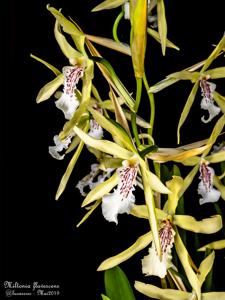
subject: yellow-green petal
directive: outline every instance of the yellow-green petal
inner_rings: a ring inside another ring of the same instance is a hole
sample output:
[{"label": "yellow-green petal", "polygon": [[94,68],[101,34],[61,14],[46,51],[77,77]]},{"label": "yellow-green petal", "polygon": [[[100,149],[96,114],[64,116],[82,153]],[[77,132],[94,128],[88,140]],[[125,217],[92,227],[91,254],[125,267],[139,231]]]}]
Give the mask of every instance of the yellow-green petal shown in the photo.
[{"label": "yellow-green petal", "polygon": [[111,49],[127,55],[130,56],[131,56],[131,50],[129,45],[121,43],[115,42],[114,40],[107,38],[98,36],[88,35],[90,34],[85,34],[85,37],[89,40],[93,42]]},{"label": "yellow-green petal", "polygon": [[176,228],[176,232],[174,244],[175,244],[176,251],[181,262],[188,279],[188,280],[191,285],[193,289],[196,293],[197,295],[197,299],[200,300],[201,298],[201,288],[200,283],[190,264],[189,254],[186,249],[182,241],[178,231]]},{"label": "yellow-green petal", "polygon": [[147,1],[145,0],[136,0],[135,6],[133,11],[133,15],[131,15],[132,20],[131,39],[131,49],[132,59],[135,76],[137,78],[142,78],[144,73],[144,64],[146,47],[147,35],[147,30],[146,32],[147,24]]},{"label": "yellow-green petal", "polygon": [[147,174],[147,170],[145,166],[143,165],[141,165],[141,172],[143,184],[144,189],[145,201],[148,211],[149,221],[153,236],[154,241],[158,255],[161,257],[161,249],[159,237],[158,226],[156,217],[155,204],[152,190],[151,189],[149,182],[149,179]]},{"label": "yellow-green petal", "polygon": [[59,22],[56,19],[54,30],[55,37],[60,47],[60,48],[65,56],[69,59],[77,57],[81,57],[81,54],[72,47],[67,41],[64,35],[61,33],[60,28]]},{"label": "yellow-green petal", "polygon": [[149,93],[156,93],[175,83],[179,81],[179,79],[173,78],[168,78],[168,77],[164,79],[152,86],[150,88],[148,92]]},{"label": "yellow-green petal", "polygon": [[[116,90],[121,97],[123,97],[127,105],[130,109],[132,111],[134,111],[134,100],[126,88],[120,80],[110,63],[105,59],[101,58],[103,57],[96,56],[98,57],[94,56],[96,57],[92,57],[93,61],[94,61],[98,64],[102,64],[105,68],[99,67],[102,72],[104,76],[110,84],[111,85],[113,85],[113,88],[116,87]],[[96,49],[91,45],[92,53],[96,53]]]},{"label": "yellow-green petal", "polygon": [[211,155],[207,156],[207,158],[206,158],[209,163],[216,163],[225,161],[225,151],[219,151],[221,152],[214,153]]},{"label": "yellow-green petal", "polygon": [[116,168],[121,167],[122,163],[122,159],[120,158],[116,158],[106,155],[104,155],[104,156],[100,158],[100,169],[104,169],[104,170],[108,168]]},{"label": "yellow-green petal", "polygon": [[203,293],[202,296],[202,300],[225,300],[225,292],[210,292],[206,293]]},{"label": "yellow-green petal", "polygon": [[63,74],[60,74],[53,80],[49,82],[45,85],[42,87],[37,96],[36,101],[38,103],[42,102],[50,98],[54,93],[63,83],[64,78]]},{"label": "yellow-green petal", "polygon": [[178,145],[180,142],[180,130],[186,119],[189,113],[194,101],[198,88],[199,84],[198,81],[196,81],[187,100],[183,110],[181,114],[181,116],[178,124],[177,133],[177,137]]},{"label": "yellow-green petal", "polygon": [[210,79],[214,79],[223,78],[225,77],[225,67],[219,67],[217,68],[213,68],[215,69],[208,70],[204,72],[205,75],[209,75],[210,77]]},{"label": "yellow-green petal", "polygon": [[[110,88],[110,94],[109,94],[114,106],[114,108],[116,120],[126,131],[126,132],[131,138],[131,134],[129,126],[123,110],[121,106],[117,97],[112,88]],[[134,149],[133,145],[132,148],[133,149]],[[131,143],[132,145],[134,144],[132,143]]]},{"label": "yellow-green petal", "polygon": [[[151,28],[147,28],[147,33],[153,37],[157,42],[161,43],[160,37],[158,32],[154,30]],[[167,38],[166,43],[166,47],[173,48],[179,51],[180,50],[179,47],[178,47],[173,43],[169,40]]]},{"label": "yellow-green petal", "polygon": [[206,60],[204,65],[201,71],[202,72],[204,72],[210,65],[215,59],[223,49],[224,47],[225,49],[225,35],[223,35],[223,36],[219,42],[218,44],[210,55]]},{"label": "yellow-green petal", "polygon": [[85,53],[84,48],[85,35],[75,26],[75,24],[70,21],[66,18],[64,16],[62,13],[49,5],[47,5],[47,8],[53,15],[57,20],[62,27],[64,31],[65,32],[69,34],[70,34],[74,41],[78,50],[82,53]]},{"label": "yellow-green petal", "polygon": [[153,190],[157,192],[165,194],[169,194],[170,192],[170,191],[160,180],[156,175],[146,168],[145,162],[141,159],[140,158],[140,163],[143,169],[145,170],[147,178],[146,179],[148,183],[148,184],[151,188]]},{"label": "yellow-green petal", "polygon": [[[197,148],[186,150],[182,150],[178,148],[172,149],[171,150],[175,150],[170,152],[170,148],[169,148],[167,153],[166,150],[162,149],[164,151],[160,151],[160,147],[156,153],[151,153],[153,154],[148,155],[148,159],[149,158],[155,161],[160,162],[174,161],[178,161],[183,163],[183,161],[192,161],[191,159],[197,155],[202,154],[208,147],[209,149],[209,145],[205,145]],[[195,160],[196,162],[196,157]]]},{"label": "yellow-green petal", "polygon": [[118,141],[119,139],[120,145],[121,145],[132,151],[136,151],[133,145],[131,140],[128,135],[123,129],[118,126],[115,125],[107,119],[100,113],[96,110],[90,107],[88,109],[91,113],[92,115],[99,125],[109,132],[110,132],[112,136],[117,138]]},{"label": "yellow-green petal", "polygon": [[167,31],[167,25],[165,12],[165,8],[164,1],[162,0],[157,0],[157,11],[158,23],[158,27],[161,43],[162,51],[163,55],[165,55],[166,49]]},{"label": "yellow-green petal", "polygon": [[102,300],[112,300],[110,298],[102,294],[101,293]]},{"label": "yellow-green petal", "polygon": [[124,4],[127,0],[106,0],[102,2],[96,6],[92,9],[92,12],[95,12],[107,9],[112,9],[120,6]]},{"label": "yellow-green petal", "polygon": [[105,140],[98,140],[91,137],[87,134],[86,134],[81,130],[77,127],[75,125],[74,130],[75,132],[85,143],[86,144],[99,150],[105,153],[107,153],[123,159],[130,159],[133,155],[133,153],[123,148],[112,142]]},{"label": "yellow-green petal", "polygon": [[[149,218],[147,206],[145,205],[136,205],[134,204],[130,212],[130,214],[136,217],[141,218],[147,219]],[[157,208],[156,208],[155,209],[157,220],[162,220],[164,219],[169,215],[162,210]]]},{"label": "yellow-green petal", "polygon": [[188,292],[176,290],[174,289],[163,289],[153,285],[144,283],[139,281],[135,281],[134,288],[146,296],[150,297],[151,299],[170,300],[190,300],[192,294]]},{"label": "yellow-green petal", "polygon": [[225,114],[225,97],[220,94],[216,91],[214,91],[213,96],[213,97],[215,101],[218,105],[223,113]]},{"label": "yellow-green petal", "polygon": [[82,206],[83,207],[98,199],[100,199],[105,195],[109,193],[118,183],[118,176],[116,172],[109,178],[109,179],[104,182],[100,183],[93,188],[88,194],[82,203],[81,207]]},{"label": "yellow-green petal", "polygon": [[219,190],[221,194],[221,197],[224,201],[225,199],[225,186],[218,177],[219,176],[214,175],[213,182],[214,186]]},{"label": "yellow-green petal", "polygon": [[215,253],[213,250],[201,263],[199,267],[199,271],[198,278],[200,282],[200,285],[202,285],[205,280],[206,277],[210,271],[212,269],[215,257]]},{"label": "yellow-green petal", "polygon": [[166,77],[171,78],[175,78],[181,80],[189,80],[193,82],[197,81],[200,76],[200,73],[198,72],[191,72],[188,70],[181,70],[183,71],[176,72],[171,74]]},{"label": "yellow-green petal", "polygon": [[222,219],[220,215],[216,215],[209,218],[206,218],[200,221],[197,221],[194,217],[186,215],[174,215],[173,219],[173,223],[178,226],[186,230],[188,230],[197,233],[211,234],[216,232],[220,230],[222,227]]},{"label": "yellow-green petal", "polygon": [[[106,100],[101,102],[101,103],[98,104],[101,108],[112,111],[114,111],[114,105],[111,99],[110,100]],[[125,102],[123,98],[122,97],[118,97],[118,101],[120,105],[123,105]]]},{"label": "yellow-green petal", "polygon": [[56,76],[62,73],[55,67],[47,62],[36,56],[32,54],[30,56],[34,59],[42,63],[43,64],[53,72]]},{"label": "yellow-green petal", "polygon": [[199,169],[199,165],[195,165],[194,167],[185,178],[184,181],[184,183],[179,193],[180,198],[188,188],[192,182]]},{"label": "yellow-green petal", "polygon": [[97,270],[100,271],[102,271],[113,267],[118,265],[123,262],[127,260],[135,254],[140,251],[146,247],[150,244],[152,240],[152,236],[151,232],[149,232],[139,237],[134,244],[124,251],[114,256],[107,259],[101,263]]},{"label": "yellow-green petal", "polygon": [[172,180],[166,182],[167,187],[168,187],[171,192],[168,196],[167,205],[166,207],[169,215],[170,213],[171,215],[175,214],[176,208],[178,204],[178,202],[180,198],[180,192],[182,187],[184,183],[184,181],[181,177],[177,176],[173,176]]},{"label": "yellow-green petal", "polygon": [[212,242],[198,249],[198,251],[205,251],[208,249],[206,248],[216,250],[224,249],[225,247],[225,239],[221,240],[220,240]]},{"label": "yellow-green petal", "polygon": [[216,123],[210,136],[210,137],[207,142],[207,145],[211,145],[203,152],[202,157],[205,157],[210,152],[212,145],[214,145],[218,137],[224,128],[225,124],[225,115],[222,115],[218,121]]},{"label": "yellow-green petal", "polygon": [[98,200],[90,207],[88,211],[81,220],[76,226],[77,227],[78,227],[84,222],[88,219],[88,218],[93,212],[100,204],[101,203],[101,199],[99,200]]},{"label": "yellow-green petal", "polygon": [[85,142],[81,141],[77,149],[69,163],[67,168],[60,182],[58,189],[56,193],[55,199],[58,200],[60,196],[63,192],[64,191],[71,174],[79,157],[84,145],[84,143]]}]

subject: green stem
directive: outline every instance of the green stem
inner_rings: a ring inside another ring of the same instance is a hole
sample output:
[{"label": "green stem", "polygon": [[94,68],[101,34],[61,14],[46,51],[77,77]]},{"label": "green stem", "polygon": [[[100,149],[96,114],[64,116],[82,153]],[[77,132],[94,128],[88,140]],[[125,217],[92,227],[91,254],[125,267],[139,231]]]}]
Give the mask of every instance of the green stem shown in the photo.
[{"label": "green stem", "polygon": [[136,143],[137,146],[140,146],[141,143],[138,134],[138,132],[136,120],[136,116],[139,106],[141,98],[142,90],[142,78],[136,78],[136,97],[134,107],[134,112],[132,112],[131,116],[131,120],[132,128]]},{"label": "green stem", "polygon": [[123,9],[119,14],[115,20],[115,22],[114,22],[112,31],[114,40],[119,43],[120,43],[120,41],[117,34],[118,28],[118,26],[124,14],[124,13]]},{"label": "green stem", "polygon": [[166,278],[161,278],[161,285],[163,289],[167,289],[167,285]]},{"label": "green stem", "polygon": [[143,79],[146,90],[149,98],[150,104],[150,110],[151,108],[150,115],[150,129],[149,127],[148,132],[151,136],[152,135],[154,123],[155,117],[155,107],[154,94],[148,92],[150,88],[147,80],[145,72],[144,73]]}]

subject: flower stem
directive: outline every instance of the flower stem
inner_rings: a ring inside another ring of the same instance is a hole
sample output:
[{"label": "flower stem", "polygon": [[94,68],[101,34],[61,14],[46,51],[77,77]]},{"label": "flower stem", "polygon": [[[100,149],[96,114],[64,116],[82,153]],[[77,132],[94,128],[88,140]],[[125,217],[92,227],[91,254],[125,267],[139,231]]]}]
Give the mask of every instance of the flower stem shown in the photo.
[{"label": "flower stem", "polygon": [[136,97],[134,107],[134,112],[132,112],[131,116],[131,120],[132,128],[135,139],[137,146],[140,146],[141,143],[138,134],[138,132],[136,120],[136,116],[139,106],[141,98],[142,90],[142,78],[136,78]]},{"label": "flower stem", "polygon": [[122,10],[117,17],[114,22],[112,31],[114,40],[119,43],[120,43],[120,41],[117,34],[118,26],[120,22],[120,21],[122,18],[124,14],[124,11]]},{"label": "flower stem", "polygon": [[151,108],[150,115],[150,129],[149,127],[148,132],[151,136],[153,132],[154,121],[155,119],[155,104],[154,97],[153,93],[148,93],[149,89],[150,89],[146,76],[145,72],[144,71],[143,81],[149,98],[150,104],[150,110]]}]

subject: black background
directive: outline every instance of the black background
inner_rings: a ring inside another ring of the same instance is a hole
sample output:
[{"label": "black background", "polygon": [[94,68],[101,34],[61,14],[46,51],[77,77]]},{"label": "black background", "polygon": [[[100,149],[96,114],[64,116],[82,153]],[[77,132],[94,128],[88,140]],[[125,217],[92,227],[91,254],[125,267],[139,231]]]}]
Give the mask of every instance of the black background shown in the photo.
[{"label": "black background", "polygon": [[[65,192],[58,202],[53,199],[60,179],[69,161],[69,156],[63,161],[55,161],[48,153],[48,146],[52,144],[52,137],[58,133],[64,122],[62,115],[51,100],[38,105],[34,101],[39,90],[44,84],[53,79],[52,73],[43,66],[29,57],[30,53],[37,55],[60,69],[68,63],[58,47],[53,35],[54,18],[46,9],[46,3],[61,9],[65,16],[71,16],[86,33],[110,37],[112,24],[119,11],[118,9],[96,13],[89,12],[100,1],[88,0],[49,1],[43,0],[22,1],[10,0],[6,11],[7,23],[3,22],[2,31],[7,33],[7,53],[1,56],[2,69],[7,75],[7,81],[1,90],[1,130],[2,136],[1,159],[1,187],[2,236],[1,271],[1,288],[5,280],[29,284],[36,281],[42,284],[59,284],[61,296],[56,299],[83,300],[100,299],[100,294],[104,293],[103,280],[103,273],[96,272],[98,265],[107,257],[115,254],[129,246],[138,236],[149,230],[145,221],[134,221],[132,217],[124,215],[120,217],[118,226],[104,221],[99,209],[77,230],[76,225],[85,213],[80,208],[81,198],[75,187],[77,181],[88,173],[87,152],[84,152],[71,179]],[[212,44],[218,43],[224,31],[225,6],[223,1],[219,0],[208,3],[202,0],[196,1],[166,1],[166,8],[168,24],[168,37],[181,48],[180,53],[168,48],[166,57],[162,57],[159,45],[149,37],[146,68],[152,70],[149,74],[152,83],[164,78],[167,74],[184,68],[206,58],[213,49]],[[176,126],[183,106],[192,84],[184,82],[176,85],[156,96],[156,112],[155,139],[158,146],[176,146]],[[214,123],[203,126],[199,120],[200,111],[199,104],[195,104],[190,116],[182,131],[182,143],[187,143],[207,137]],[[108,50],[98,47],[102,54],[111,62],[118,74],[130,91],[135,91],[130,59],[121,55],[113,54]],[[148,281],[142,276],[140,258],[147,253],[142,251],[129,262],[121,265],[131,281],[137,280]],[[97,87],[101,90],[103,98],[107,99],[107,89],[102,88],[104,81],[95,79]],[[141,106],[141,112],[144,117],[149,112],[147,99]],[[125,22],[121,32],[121,39],[127,41],[128,33]],[[2,19],[6,12],[2,9]],[[206,205],[205,211],[212,206]],[[140,295],[136,299],[142,299]]]}]

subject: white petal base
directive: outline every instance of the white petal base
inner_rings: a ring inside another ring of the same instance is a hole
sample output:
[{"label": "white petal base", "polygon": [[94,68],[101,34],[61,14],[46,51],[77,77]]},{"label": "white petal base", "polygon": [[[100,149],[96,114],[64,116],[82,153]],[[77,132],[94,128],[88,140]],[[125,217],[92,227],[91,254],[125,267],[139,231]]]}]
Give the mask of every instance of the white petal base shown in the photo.
[{"label": "white petal base", "polygon": [[215,116],[219,114],[221,110],[220,109],[219,107],[215,105],[213,100],[209,100],[205,98],[203,98],[201,102],[201,108],[205,110],[208,110],[209,114],[208,120],[207,118],[206,120],[204,115],[201,119],[203,121],[201,122],[207,123],[211,121]]},{"label": "white petal base", "polygon": [[154,246],[153,246],[149,248],[149,255],[145,256],[142,260],[142,270],[143,274],[146,274],[147,276],[152,275],[159,276],[157,277],[163,278],[166,276],[167,272],[167,258],[165,254],[163,254],[162,259],[162,261],[160,261],[159,257],[156,252],[156,250]]},{"label": "white petal base", "polygon": [[207,203],[213,203],[218,201],[221,195],[221,193],[217,190],[215,188],[211,188],[210,191],[206,192],[205,187],[202,181],[200,181],[198,188],[198,194],[199,194],[203,197],[199,199],[199,204],[201,205]]},{"label": "white petal base", "polygon": [[73,116],[79,105],[79,101],[74,97],[76,96],[71,97],[70,95],[63,93],[61,97],[55,103],[56,107],[64,112],[65,119],[70,120]]},{"label": "white petal base", "polygon": [[121,195],[120,195],[118,190],[117,190],[112,193],[113,194],[105,195],[102,199],[102,213],[105,219],[110,222],[114,222],[118,225],[118,220],[117,218],[118,214],[122,214],[125,213],[129,214],[135,201],[135,196],[131,193],[129,197],[122,199],[121,200]]}]

